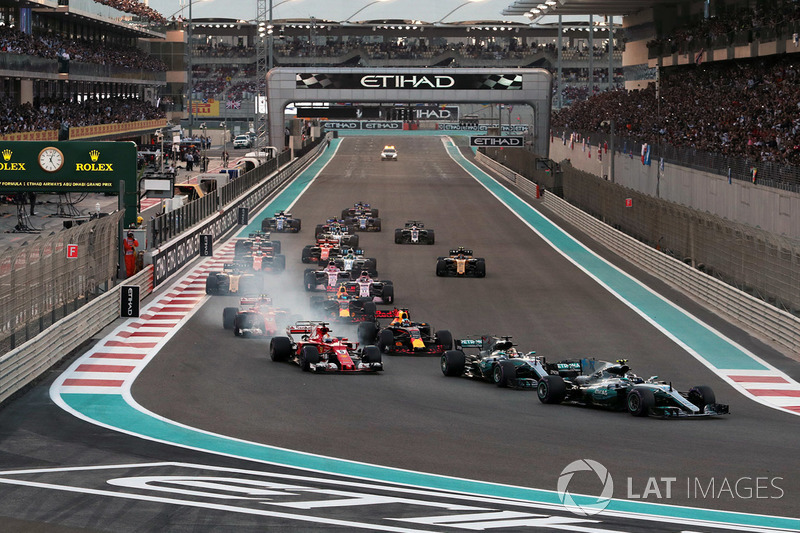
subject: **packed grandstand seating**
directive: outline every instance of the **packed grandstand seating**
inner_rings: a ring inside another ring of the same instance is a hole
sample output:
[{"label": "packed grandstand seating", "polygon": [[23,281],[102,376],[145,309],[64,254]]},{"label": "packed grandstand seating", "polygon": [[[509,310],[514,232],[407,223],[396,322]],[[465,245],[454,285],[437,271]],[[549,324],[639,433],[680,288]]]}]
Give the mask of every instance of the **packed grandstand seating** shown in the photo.
[{"label": "packed grandstand seating", "polygon": [[16,104],[12,98],[0,97],[0,135],[21,132],[49,130],[59,130],[62,126],[71,127],[150,120],[165,117],[164,113],[149,103],[136,99],[115,97],[103,99],[88,99],[82,102],[70,101],[58,98],[37,98],[33,104]]},{"label": "packed grandstand seating", "polygon": [[655,83],[640,91],[619,91],[605,92],[553,114],[552,123],[553,128],[587,132],[602,131],[611,120],[615,120],[616,132],[649,143],[665,143],[675,146],[696,148],[702,151],[796,166],[800,166],[800,67],[794,57],[781,55],[745,60],[716,62],[663,69],[658,91],[661,101],[657,106]]},{"label": "packed grandstand seating", "polygon": [[142,18],[158,24],[167,24],[166,18],[155,10],[143,4],[137,0],[93,0],[96,2],[113,8]]},{"label": "packed grandstand seating", "polygon": [[150,56],[138,48],[117,46],[110,43],[65,38],[52,34],[39,34],[33,35],[24,33],[14,28],[5,28],[0,37],[0,52],[35,56],[57,60],[64,57],[66,53],[70,61],[109,65],[134,69],[166,71],[166,65],[160,59]]},{"label": "packed grandstand seating", "polygon": [[670,34],[648,42],[648,48],[660,48],[665,44],[669,45],[669,52],[685,53],[690,45],[694,43],[698,46],[707,46],[721,39],[728,43],[732,42],[733,37],[740,32],[747,32],[751,37],[763,30],[776,30],[800,21],[800,3],[796,0],[778,0],[778,1],[750,7],[742,7],[718,14],[707,19],[701,18],[694,19],[691,24],[676,29]]}]

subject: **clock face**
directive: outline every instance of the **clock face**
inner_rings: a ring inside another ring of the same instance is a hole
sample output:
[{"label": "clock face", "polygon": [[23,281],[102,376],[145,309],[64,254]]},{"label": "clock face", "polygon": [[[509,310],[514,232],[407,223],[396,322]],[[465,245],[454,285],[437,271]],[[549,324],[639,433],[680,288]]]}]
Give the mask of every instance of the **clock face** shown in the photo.
[{"label": "clock face", "polygon": [[53,147],[49,147],[42,150],[39,155],[39,164],[42,169],[48,172],[54,172],[60,170],[64,163],[64,157],[61,151]]}]

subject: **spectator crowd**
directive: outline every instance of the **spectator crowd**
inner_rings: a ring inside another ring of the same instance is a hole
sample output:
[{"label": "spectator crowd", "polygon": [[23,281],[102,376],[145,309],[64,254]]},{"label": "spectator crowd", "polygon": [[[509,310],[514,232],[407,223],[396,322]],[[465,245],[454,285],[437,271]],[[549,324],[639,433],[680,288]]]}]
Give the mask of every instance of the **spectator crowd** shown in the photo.
[{"label": "spectator crowd", "polygon": [[610,120],[614,121],[616,134],[626,135],[645,143],[663,143],[680,147],[689,147],[708,152],[796,166],[800,166],[800,67],[791,56],[781,56],[681,66],[662,70],[658,89],[653,82],[644,90],[604,92],[553,114],[552,128],[585,132],[607,131]]},{"label": "spectator crowd", "polygon": [[149,103],[136,99],[115,97],[102,99],[89,98],[82,102],[64,100],[57,98],[37,98],[34,103],[17,104],[9,97],[0,97],[0,135],[22,132],[52,130],[58,130],[62,127],[72,127],[140,121],[164,118],[165,114]]},{"label": "spectator crowd", "polygon": [[66,57],[73,61],[145,70],[166,71],[166,65],[159,59],[149,55],[137,48],[116,45],[106,42],[102,42],[64,38],[51,33],[34,35],[21,32],[15,28],[6,27],[0,36],[0,52],[13,54],[30,55],[57,60]]},{"label": "spectator crowd", "polygon": [[165,17],[155,10],[137,0],[93,0],[96,2],[124,12],[129,13],[158,24],[162,24],[166,25],[167,21]]}]

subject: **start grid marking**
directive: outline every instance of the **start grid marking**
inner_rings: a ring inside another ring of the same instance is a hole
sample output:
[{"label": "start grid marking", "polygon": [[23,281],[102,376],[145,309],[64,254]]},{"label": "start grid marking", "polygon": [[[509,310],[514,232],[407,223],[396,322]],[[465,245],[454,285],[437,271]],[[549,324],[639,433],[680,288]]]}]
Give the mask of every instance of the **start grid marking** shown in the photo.
[{"label": "start grid marking", "polygon": [[179,324],[205,299],[205,280],[208,272],[219,269],[233,257],[234,242],[223,246],[216,254],[200,264],[166,291],[165,295],[143,308],[141,316],[127,321],[80,358],[57,380],[55,385],[63,393],[119,394],[130,385],[155,354],[162,344],[166,342]]}]

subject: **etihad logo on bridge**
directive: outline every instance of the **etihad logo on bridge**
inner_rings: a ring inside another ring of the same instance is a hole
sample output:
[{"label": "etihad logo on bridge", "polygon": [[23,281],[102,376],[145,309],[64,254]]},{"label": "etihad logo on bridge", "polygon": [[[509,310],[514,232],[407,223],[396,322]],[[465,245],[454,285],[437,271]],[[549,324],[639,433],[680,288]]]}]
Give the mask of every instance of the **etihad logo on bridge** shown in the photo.
[{"label": "etihad logo on bridge", "polygon": [[22,171],[26,170],[24,162],[10,162],[11,158],[13,154],[13,151],[9,149],[2,150],[3,162],[0,162],[0,170],[5,171]]},{"label": "etihad logo on bridge", "polygon": [[361,77],[361,86],[368,88],[385,88],[389,89],[412,88],[429,88],[436,89],[451,88],[455,86],[455,80],[452,76],[442,75],[368,75]]},{"label": "etihad logo on bridge", "polygon": [[100,152],[97,150],[90,150],[89,155],[92,163],[76,163],[76,171],[87,172],[113,172],[113,163],[97,163],[100,157]]}]

